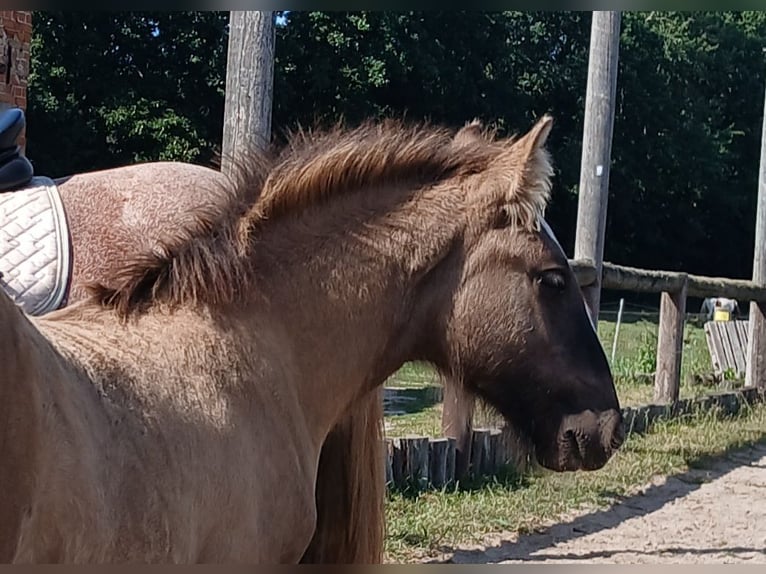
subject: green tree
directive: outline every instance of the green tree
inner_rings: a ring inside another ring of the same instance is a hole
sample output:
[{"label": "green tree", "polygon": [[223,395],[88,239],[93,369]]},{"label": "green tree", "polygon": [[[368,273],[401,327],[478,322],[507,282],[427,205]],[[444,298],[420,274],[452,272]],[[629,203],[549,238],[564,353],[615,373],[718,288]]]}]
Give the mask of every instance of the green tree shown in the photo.
[{"label": "green tree", "polygon": [[222,121],[226,49],[225,32],[228,16],[227,12],[169,12],[147,13],[121,12],[36,12],[34,20],[28,113],[28,153],[39,172],[60,175],[143,161],[166,159],[205,161],[212,157]]},{"label": "green tree", "polygon": [[766,38],[765,18],[760,13],[629,13],[624,16],[612,170],[606,253],[610,260],[641,266],[734,276],[749,276],[751,263],[764,78],[762,47]]},{"label": "green tree", "polygon": [[575,191],[579,173],[582,104],[586,74],[590,17],[581,13],[543,12],[447,12],[295,12],[289,14],[288,25],[279,30],[276,59],[274,125],[279,126],[331,122],[342,116],[352,124],[366,117],[399,116],[458,126],[475,117],[496,125],[501,134],[523,130],[546,111],[555,114],[557,125],[551,141],[558,172],[550,216],[563,230],[563,243],[571,243],[576,211]]}]

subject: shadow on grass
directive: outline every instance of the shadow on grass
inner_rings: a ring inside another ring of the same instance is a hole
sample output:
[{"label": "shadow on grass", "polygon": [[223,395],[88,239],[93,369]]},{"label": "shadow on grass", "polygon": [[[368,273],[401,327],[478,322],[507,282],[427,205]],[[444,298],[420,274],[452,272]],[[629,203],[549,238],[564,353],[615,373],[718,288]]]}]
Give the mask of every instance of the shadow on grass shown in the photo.
[{"label": "shadow on grass", "polygon": [[[629,519],[650,514],[666,505],[699,489],[701,485],[724,476],[740,466],[753,464],[765,455],[762,446],[766,446],[766,431],[757,439],[749,442],[749,446],[727,449],[717,456],[706,455],[687,459],[690,471],[668,476],[666,483],[651,486],[641,493],[630,496],[610,495],[617,501],[610,508],[586,514],[567,522],[556,524],[537,533],[521,535],[517,541],[502,543],[498,546],[480,550],[462,550],[445,547],[438,549],[442,554],[453,554],[450,559],[434,561],[430,563],[493,563],[507,560],[526,561],[537,561],[542,558],[531,554],[555,545],[615,527]],[[764,548],[725,548],[697,549],[671,548],[666,552],[675,553],[705,554],[715,552],[763,552]],[[607,557],[620,551],[615,551],[576,555],[557,555],[556,559],[585,560],[589,558]],[[637,552],[626,548],[626,552]]]},{"label": "shadow on grass", "polygon": [[385,416],[395,416],[420,412],[442,401],[443,395],[442,387],[435,385],[429,385],[416,388],[401,388],[383,387],[384,394],[383,398],[384,412]]},{"label": "shadow on grass", "polygon": [[512,466],[508,465],[498,469],[494,475],[472,478],[467,478],[453,484],[446,486],[439,490],[427,489],[413,481],[400,486],[390,486],[388,492],[402,497],[408,500],[415,500],[425,493],[442,492],[446,493],[459,492],[474,492],[494,486],[500,487],[509,491],[515,491],[527,488],[531,485],[531,475],[524,473],[519,473]]}]

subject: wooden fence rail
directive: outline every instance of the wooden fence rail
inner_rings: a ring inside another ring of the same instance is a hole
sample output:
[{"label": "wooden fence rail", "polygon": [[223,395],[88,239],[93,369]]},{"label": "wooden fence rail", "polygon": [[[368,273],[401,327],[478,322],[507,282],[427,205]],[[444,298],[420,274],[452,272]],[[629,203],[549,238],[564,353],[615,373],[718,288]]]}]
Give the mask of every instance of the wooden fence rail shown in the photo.
[{"label": "wooden fence rail", "polygon": [[[733,279],[689,274],[682,272],[648,270],[603,262],[601,288],[614,290],[649,293],[678,293],[686,283],[687,297],[727,297],[744,301],[766,302],[766,287],[760,286],[751,280]],[[581,287],[595,283],[596,267],[588,260],[570,260],[569,262]]]}]

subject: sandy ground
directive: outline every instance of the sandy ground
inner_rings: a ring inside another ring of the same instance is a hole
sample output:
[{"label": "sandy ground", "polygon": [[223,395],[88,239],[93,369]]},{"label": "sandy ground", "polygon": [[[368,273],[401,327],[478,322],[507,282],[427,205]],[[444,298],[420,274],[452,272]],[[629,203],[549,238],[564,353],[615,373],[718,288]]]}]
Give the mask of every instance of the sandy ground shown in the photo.
[{"label": "sandy ground", "polygon": [[736,452],[703,470],[695,470],[667,479],[661,478],[646,486],[634,495],[625,498],[608,509],[571,516],[534,534],[520,536],[500,535],[488,540],[489,546],[461,549],[441,560],[458,563],[652,563],[690,564],[695,563],[766,563],[766,444]]}]

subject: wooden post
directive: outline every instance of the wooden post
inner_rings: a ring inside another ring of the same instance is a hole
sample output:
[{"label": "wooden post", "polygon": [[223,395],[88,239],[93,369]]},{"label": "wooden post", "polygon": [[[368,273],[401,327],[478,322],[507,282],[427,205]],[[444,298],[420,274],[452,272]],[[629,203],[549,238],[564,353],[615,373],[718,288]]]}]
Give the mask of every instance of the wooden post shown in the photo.
[{"label": "wooden post", "polygon": [[442,426],[444,436],[455,440],[455,461],[454,480],[459,481],[464,479],[468,476],[470,465],[470,457],[473,422],[473,410],[474,404],[471,397],[455,384],[449,383],[445,385],[443,399]]},{"label": "wooden post", "polygon": [[448,453],[450,442],[449,438],[438,438],[430,440],[429,447],[429,472],[431,485],[436,489],[440,489],[446,486],[449,480],[447,471],[448,459]]},{"label": "wooden post", "polygon": [[405,472],[406,480],[413,486],[420,489],[426,488],[428,484],[429,474],[429,439],[426,437],[409,437],[401,440],[405,456]]},{"label": "wooden post", "polygon": [[392,442],[393,449],[392,456],[392,481],[398,488],[404,485],[406,479],[405,472],[405,457],[404,446],[402,443],[402,439],[394,439]]},{"label": "wooden post", "polygon": [[621,14],[617,11],[594,11],[592,16],[588,76],[586,94],[576,237],[574,258],[592,261],[596,268],[596,281],[582,289],[587,305],[596,326],[598,321],[608,195],[609,178],[617,77]]},{"label": "wooden post", "polygon": [[[745,386],[754,386],[766,391],[766,303],[750,302],[749,331],[745,379]],[[752,281],[760,286],[766,285],[766,98],[764,104],[764,115],[762,123],[762,133],[759,176],[756,218],[755,241]]]},{"label": "wooden post", "polygon": [[446,485],[451,486],[455,483],[455,474],[456,452],[456,443],[454,438],[447,438],[448,442],[447,448],[445,478],[446,476]]},{"label": "wooden post", "polygon": [[222,154],[222,172],[230,174],[233,166],[232,161],[241,152],[266,146],[270,142],[273,92],[273,71],[276,27],[274,11],[231,11],[230,16]]},{"label": "wooden post", "polygon": [[385,481],[387,485],[393,484],[394,481],[393,476],[393,459],[394,445],[392,439],[385,439],[384,445],[385,463]]},{"label": "wooden post", "polygon": [[662,292],[661,297],[659,332],[657,346],[657,352],[654,394],[654,403],[674,403],[679,397],[686,300],[687,296],[687,282],[683,281],[681,290],[674,293]]},{"label": "wooden post", "polygon": [[471,459],[470,470],[472,477],[478,479],[487,473],[489,462],[489,454],[490,433],[489,429],[475,429],[472,433],[472,439],[470,459]]},{"label": "wooden post", "polygon": [[502,443],[502,433],[500,429],[495,428],[490,429],[489,446],[490,456],[489,465],[490,473],[496,474],[503,465],[504,451]]}]

